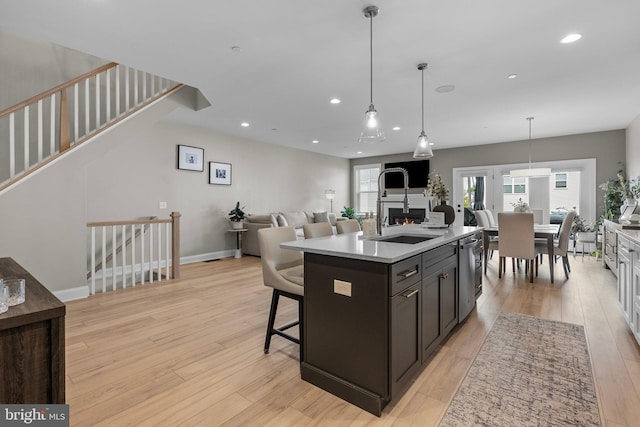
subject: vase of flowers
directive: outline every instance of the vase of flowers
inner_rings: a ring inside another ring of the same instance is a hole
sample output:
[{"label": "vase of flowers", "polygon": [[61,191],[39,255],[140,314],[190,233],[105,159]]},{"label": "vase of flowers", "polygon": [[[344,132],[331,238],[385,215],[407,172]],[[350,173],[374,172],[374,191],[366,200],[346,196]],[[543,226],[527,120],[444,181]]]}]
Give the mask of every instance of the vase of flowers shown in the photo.
[{"label": "vase of flowers", "polygon": [[455,221],[455,211],[453,207],[446,204],[449,194],[449,189],[444,184],[440,175],[434,174],[432,178],[429,181],[427,187],[427,192],[433,197],[437,199],[440,203],[432,208],[432,212],[443,212],[445,217],[445,224],[450,225]]},{"label": "vase of flowers", "polygon": [[531,212],[530,208],[526,202],[525,202],[520,198],[517,202],[513,203],[509,203],[514,207],[514,212],[517,213],[526,213]]}]

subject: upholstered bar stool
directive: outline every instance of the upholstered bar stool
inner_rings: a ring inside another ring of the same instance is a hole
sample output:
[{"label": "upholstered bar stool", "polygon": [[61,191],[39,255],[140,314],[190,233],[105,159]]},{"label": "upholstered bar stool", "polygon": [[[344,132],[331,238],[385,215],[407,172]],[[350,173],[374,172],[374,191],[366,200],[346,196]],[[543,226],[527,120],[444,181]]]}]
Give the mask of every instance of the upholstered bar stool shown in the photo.
[{"label": "upholstered bar stool", "polygon": [[359,232],[361,229],[359,224],[357,220],[353,219],[347,219],[349,220],[337,221],[336,224],[336,228],[337,234],[342,234],[355,232]]},{"label": "upholstered bar stool", "polygon": [[[277,227],[258,229],[258,241],[260,249],[264,285],[273,288],[273,292],[264,349],[265,354],[269,352],[270,342],[273,335],[281,336],[300,345],[300,359],[302,362],[303,350],[302,346],[303,332],[302,322],[303,318],[304,274],[303,255],[299,252],[280,248],[281,243],[297,240],[294,227]],[[276,314],[280,295],[298,301],[299,317],[298,321],[292,322],[281,327],[275,327]],[[299,324],[299,339],[284,332],[288,329]]]},{"label": "upholstered bar stool", "polygon": [[331,224],[328,222],[322,222],[318,223],[304,224],[303,227],[303,231],[305,239],[320,237],[331,236],[333,235],[333,230]]}]

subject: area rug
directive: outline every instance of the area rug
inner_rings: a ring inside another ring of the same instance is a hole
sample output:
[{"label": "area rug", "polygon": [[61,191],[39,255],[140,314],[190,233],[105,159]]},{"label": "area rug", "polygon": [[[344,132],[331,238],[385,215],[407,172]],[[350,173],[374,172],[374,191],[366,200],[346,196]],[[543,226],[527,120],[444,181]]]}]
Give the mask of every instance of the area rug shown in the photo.
[{"label": "area rug", "polygon": [[583,326],[547,320],[511,313],[501,313],[487,337],[440,423],[440,427],[463,426],[600,426],[600,421],[589,355]]}]

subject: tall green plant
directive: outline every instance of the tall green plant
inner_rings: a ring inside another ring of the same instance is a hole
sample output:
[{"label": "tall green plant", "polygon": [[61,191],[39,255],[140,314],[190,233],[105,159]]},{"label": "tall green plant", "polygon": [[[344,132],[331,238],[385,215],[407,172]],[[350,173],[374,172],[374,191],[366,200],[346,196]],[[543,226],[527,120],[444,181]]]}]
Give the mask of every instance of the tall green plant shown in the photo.
[{"label": "tall green plant", "polygon": [[618,172],[616,179],[610,179],[599,186],[604,192],[604,211],[602,215],[604,219],[613,220],[617,219],[620,214],[620,208],[623,204],[625,199],[629,191],[629,186],[623,174]]}]

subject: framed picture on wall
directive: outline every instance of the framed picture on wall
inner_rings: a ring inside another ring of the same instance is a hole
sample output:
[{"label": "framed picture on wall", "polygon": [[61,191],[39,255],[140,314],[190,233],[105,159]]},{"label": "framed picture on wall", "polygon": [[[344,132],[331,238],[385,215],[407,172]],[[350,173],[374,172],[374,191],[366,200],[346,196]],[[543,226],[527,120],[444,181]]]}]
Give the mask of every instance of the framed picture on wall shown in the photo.
[{"label": "framed picture on wall", "polygon": [[209,184],[226,185],[231,185],[232,165],[227,163],[209,162]]},{"label": "framed picture on wall", "polygon": [[203,172],[204,170],[204,148],[193,147],[184,145],[178,145],[177,162],[177,169],[196,171]]}]

